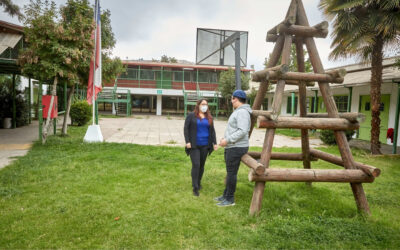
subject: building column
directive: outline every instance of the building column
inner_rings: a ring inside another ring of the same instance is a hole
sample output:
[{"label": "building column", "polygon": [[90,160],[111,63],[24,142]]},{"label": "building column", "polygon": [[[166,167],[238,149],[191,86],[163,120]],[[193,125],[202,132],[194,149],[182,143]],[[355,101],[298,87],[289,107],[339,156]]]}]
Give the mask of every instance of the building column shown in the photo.
[{"label": "building column", "polygon": [[162,95],[157,95],[157,105],[156,114],[157,116],[161,116],[162,114]]},{"label": "building column", "polygon": [[291,115],[294,116],[295,112],[295,94],[293,91],[291,94]]},{"label": "building column", "polygon": [[352,100],[352,94],[353,90],[352,92],[353,88],[352,87],[348,87],[349,91],[348,102],[347,112],[351,112]]}]

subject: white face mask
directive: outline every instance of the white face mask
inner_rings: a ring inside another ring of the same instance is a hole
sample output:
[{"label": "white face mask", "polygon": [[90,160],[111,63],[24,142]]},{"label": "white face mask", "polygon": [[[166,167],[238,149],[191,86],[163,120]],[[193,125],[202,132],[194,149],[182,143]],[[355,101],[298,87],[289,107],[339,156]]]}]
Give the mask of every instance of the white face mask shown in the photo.
[{"label": "white face mask", "polygon": [[208,107],[207,105],[202,105],[200,108],[200,110],[204,113],[207,111]]}]

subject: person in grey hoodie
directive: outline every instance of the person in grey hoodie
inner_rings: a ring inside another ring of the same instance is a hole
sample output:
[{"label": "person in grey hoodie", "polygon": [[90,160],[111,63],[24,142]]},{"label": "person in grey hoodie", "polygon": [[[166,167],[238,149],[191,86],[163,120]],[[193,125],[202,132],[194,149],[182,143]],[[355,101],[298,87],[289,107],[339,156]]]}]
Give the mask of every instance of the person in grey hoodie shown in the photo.
[{"label": "person in grey hoodie", "polygon": [[234,195],[236,188],[237,180],[237,176],[242,156],[248,152],[249,144],[249,135],[251,120],[250,114],[251,116],[252,111],[250,107],[246,102],[246,93],[241,90],[236,90],[232,95],[231,101],[234,111],[229,118],[227,127],[224,136],[220,142],[220,146],[225,147],[224,155],[225,159],[227,175],[226,186],[222,196],[214,198],[214,200],[218,201],[217,205],[222,207],[235,205],[234,199]]}]

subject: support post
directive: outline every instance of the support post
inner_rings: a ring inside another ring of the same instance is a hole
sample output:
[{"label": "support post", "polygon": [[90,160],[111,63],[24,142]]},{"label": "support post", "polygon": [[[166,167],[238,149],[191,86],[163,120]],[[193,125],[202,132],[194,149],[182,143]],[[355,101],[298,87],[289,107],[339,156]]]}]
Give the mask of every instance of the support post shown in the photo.
[{"label": "support post", "polygon": [[98,125],[98,104],[97,99],[94,104],[95,106],[95,124]]},{"label": "support post", "polygon": [[235,73],[236,85],[236,89],[239,90],[241,89],[241,77],[240,60],[240,35],[238,35],[238,36],[235,40]]},{"label": "support post", "polygon": [[141,82],[140,79],[141,81],[141,67],[139,64],[138,69],[138,80],[139,88],[142,87],[140,86]]},{"label": "support post", "polygon": [[28,117],[29,121],[29,124],[31,124],[32,117],[31,104],[32,99],[31,92],[32,88],[31,84],[32,85],[31,79],[29,76],[28,90],[29,94],[28,95],[28,101],[29,119]]},{"label": "support post", "polygon": [[313,113],[317,113],[318,111],[318,90],[315,90],[314,93],[315,93],[314,98],[314,106]]},{"label": "support post", "polygon": [[16,95],[16,74],[14,73],[12,77],[12,108],[13,112],[12,123],[12,128],[15,129],[16,127]]},{"label": "support post", "polygon": [[53,118],[53,131],[54,135],[56,135],[57,123],[57,118]]},{"label": "support post", "polygon": [[295,109],[294,111],[295,107],[295,94],[293,91],[291,94],[291,115],[294,116],[295,114]]},{"label": "support post", "polygon": [[39,81],[38,96],[38,109],[39,131],[39,140],[41,144],[43,141],[42,135],[43,117],[43,113],[42,96],[42,83],[43,82]]},{"label": "support post", "polygon": [[398,82],[397,102],[395,118],[394,135],[393,152],[393,154],[397,154],[397,148],[398,138],[399,122],[400,104],[400,82]]},{"label": "support post", "polygon": [[348,87],[349,91],[348,104],[347,108],[347,112],[351,112],[352,98],[352,93],[353,87]]}]

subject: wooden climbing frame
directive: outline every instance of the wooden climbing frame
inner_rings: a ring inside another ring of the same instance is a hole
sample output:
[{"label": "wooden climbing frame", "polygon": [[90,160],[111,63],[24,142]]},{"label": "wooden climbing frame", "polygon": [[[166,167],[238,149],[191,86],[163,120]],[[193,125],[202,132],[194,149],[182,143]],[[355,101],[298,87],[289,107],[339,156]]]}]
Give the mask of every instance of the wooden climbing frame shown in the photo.
[{"label": "wooden climbing frame", "polygon": [[[252,127],[257,121],[260,128],[266,128],[266,132],[262,152],[250,152],[242,157],[242,162],[250,168],[249,180],[256,182],[250,207],[250,215],[260,213],[266,181],[293,182],[305,182],[308,186],[313,182],[345,182],[350,184],[358,210],[370,215],[370,211],[362,183],[371,183],[380,174],[380,170],[374,167],[354,161],[344,130],[359,129],[359,124],[364,118],[358,113],[343,113],[339,114],[330,88],[329,83],[342,84],[346,72],[342,70],[325,72],[314,41],[314,37],[326,37],[328,33],[328,22],[322,22],[310,28],[302,0],[292,0],[287,13],[285,20],[270,30],[267,35],[267,41],[276,43],[265,70],[258,71],[253,74],[253,81],[260,82],[260,86],[253,104]],[[295,128],[301,130],[301,141],[302,153],[272,153],[272,147],[276,128]],[[333,130],[341,157],[333,155],[314,149],[310,149],[308,131],[310,129],[328,129]],[[300,117],[281,117],[280,114],[285,84],[295,85],[299,86],[299,95]],[[327,114],[307,114],[306,101],[306,89],[313,81],[317,82],[327,110]],[[270,169],[270,160],[280,160],[303,161],[303,169]],[[265,112],[260,110],[263,101],[269,84],[276,84],[274,96],[271,110]],[[320,159],[344,167],[344,169],[311,169],[311,162]],[[289,72],[290,55],[291,47],[294,42],[296,48],[298,72]],[[303,45],[307,48],[314,73],[305,73]],[[277,66],[280,56],[282,64]]]}]

